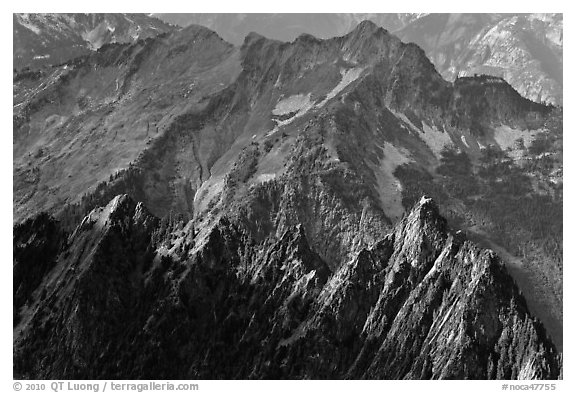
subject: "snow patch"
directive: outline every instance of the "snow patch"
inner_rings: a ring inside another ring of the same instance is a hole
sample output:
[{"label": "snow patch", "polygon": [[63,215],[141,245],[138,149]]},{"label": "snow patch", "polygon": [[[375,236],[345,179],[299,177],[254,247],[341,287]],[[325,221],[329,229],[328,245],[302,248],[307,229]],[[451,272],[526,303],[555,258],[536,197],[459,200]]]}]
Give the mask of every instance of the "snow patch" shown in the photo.
[{"label": "snow patch", "polygon": [[384,212],[388,217],[395,221],[401,218],[404,212],[402,204],[402,186],[400,181],[393,174],[397,167],[412,161],[409,152],[397,148],[393,145],[385,142],[382,148],[384,157],[379,162],[379,166],[373,169],[376,177],[381,204]]},{"label": "snow patch", "polygon": [[208,204],[219,195],[222,191],[224,187],[224,178],[220,176],[216,177],[212,177],[207,180],[203,182],[196,192],[193,199],[194,207],[196,211],[202,211],[206,209]]},{"label": "snow patch", "polygon": [[29,14],[20,14],[19,16],[18,14],[19,23],[24,27],[30,30],[36,34],[40,34],[40,30],[41,31],[39,27],[35,25],[30,21]]},{"label": "snow patch", "polygon": [[279,74],[276,81],[274,85],[274,88],[277,88],[281,86],[280,79],[281,75]]},{"label": "snow patch", "polygon": [[527,130],[515,129],[508,126],[499,126],[494,129],[494,138],[496,142],[502,150],[511,149],[515,149],[517,140],[521,138],[523,142],[526,147],[531,145],[535,137],[539,133],[543,130]]},{"label": "snow patch", "polygon": [[494,138],[496,142],[502,150],[508,151],[508,155],[515,159],[520,159],[524,154],[524,149],[530,146],[538,133],[542,132],[544,130],[524,130],[516,129],[506,126],[501,126],[494,129]]},{"label": "snow patch", "polygon": [[256,181],[258,183],[263,183],[275,179],[276,175],[275,173],[267,173],[265,174],[261,174],[257,176]]},{"label": "snow patch", "polygon": [[300,94],[290,96],[290,97],[280,100],[272,112],[275,115],[285,115],[293,112],[297,112],[310,109],[312,107],[311,96],[311,92],[306,95]]},{"label": "snow patch", "polygon": [[351,83],[357,79],[361,75],[364,70],[364,68],[357,67],[359,68],[353,68],[346,70],[342,69],[340,70],[341,78],[340,82],[329,92],[324,100],[317,105],[317,107],[323,107],[327,102],[333,98]]},{"label": "snow patch", "polygon": [[436,157],[440,158],[441,154],[445,147],[451,145],[452,141],[450,135],[444,130],[443,132],[437,129],[436,126],[431,127],[423,122],[423,132],[418,134],[420,137],[432,151]]},{"label": "snow patch", "polygon": [[306,94],[308,95],[299,94],[280,100],[272,112],[273,115],[281,116],[296,112],[296,114],[286,120],[271,119],[277,123],[272,130],[266,134],[267,137],[274,134],[282,127],[288,124],[307,113],[309,110],[313,108],[314,104],[311,100],[311,93]]},{"label": "snow patch", "polygon": [[[421,134],[419,128],[413,124],[409,118],[403,113],[390,110],[396,117],[404,123],[405,124],[401,124],[401,126],[409,131],[412,131],[418,134]],[[408,127],[405,126],[407,125]]]}]

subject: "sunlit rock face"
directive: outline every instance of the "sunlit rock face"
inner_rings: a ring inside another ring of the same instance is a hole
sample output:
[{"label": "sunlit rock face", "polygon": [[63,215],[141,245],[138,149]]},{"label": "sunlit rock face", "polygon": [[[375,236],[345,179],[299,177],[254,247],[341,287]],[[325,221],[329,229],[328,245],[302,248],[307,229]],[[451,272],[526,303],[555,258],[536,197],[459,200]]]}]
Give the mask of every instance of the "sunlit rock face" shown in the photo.
[{"label": "sunlit rock face", "polygon": [[[26,305],[20,308],[15,340],[15,374],[24,378],[169,378],[359,378],[554,379],[560,372],[559,356],[540,324],[531,316],[517,288],[494,251],[480,249],[460,234],[451,233],[432,199],[424,198],[382,239],[333,270],[311,249],[302,224],[288,229],[281,236],[258,243],[240,227],[223,218],[199,233],[192,227],[162,231],[154,217],[124,194],[87,216],[67,240]],[[17,255],[17,264],[31,264],[29,253]]]}]

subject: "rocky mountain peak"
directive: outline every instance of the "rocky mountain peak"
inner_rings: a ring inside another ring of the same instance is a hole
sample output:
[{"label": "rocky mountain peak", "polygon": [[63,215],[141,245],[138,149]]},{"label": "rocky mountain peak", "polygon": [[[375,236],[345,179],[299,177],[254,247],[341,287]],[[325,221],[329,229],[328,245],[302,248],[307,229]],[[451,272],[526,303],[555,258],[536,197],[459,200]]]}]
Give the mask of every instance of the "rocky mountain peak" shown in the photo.
[{"label": "rocky mountain peak", "polygon": [[419,201],[415,208],[420,210],[425,209],[429,209],[437,211],[438,207],[434,200],[430,197],[426,195],[423,195]]},{"label": "rocky mountain peak", "polygon": [[295,40],[295,42],[302,42],[317,43],[321,41],[323,41],[322,40],[312,35],[307,33],[302,33],[304,34],[300,34]]},{"label": "rocky mountain peak", "polygon": [[388,32],[384,28],[380,27],[370,20],[363,20],[348,34],[355,36],[364,36],[364,37],[372,35],[378,32]]},{"label": "rocky mountain peak", "polygon": [[368,20],[364,20],[346,35],[340,38],[345,59],[360,64],[365,64],[380,60],[387,57],[396,52],[398,48],[405,46],[397,37],[391,34],[385,29]]},{"label": "rocky mountain peak", "polygon": [[179,31],[174,32],[174,34],[177,34],[183,38],[181,39],[188,39],[192,40],[199,39],[206,39],[215,38],[222,39],[216,32],[203,26],[193,24],[186,27]]},{"label": "rocky mountain peak", "polygon": [[243,46],[245,46],[249,45],[254,42],[263,39],[267,38],[263,36],[262,35],[255,32],[249,32],[244,39]]},{"label": "rocky mountain peak", "polygon": [[95,227],[102,231],[107,231],[111,228],[118,227],[127,232],[132,226],[139,230],[143,229],[148,230],[157,223],[157,219],[150,214],[144,205],[140,202],[135,202],[131,197],[126,194],[120,194],[113,198],[106,206],[96,208],[87,215],[73,233],[72,238],[86,231],[91,231]]},{"label": "rocky mountain peak", "polygon": [[444,240],[447,235],[447,222],[440,214],[438,206],[430,197],[422,196],[418,202],[402,220],[397,226],[397,230],[403,233],[396,236],[401,239],[407,235],[414,238],[419,237],[426,237],[430,239]]},{"label": "rocky mountain peak", "polygon": [[[536,321],[528,313],[513,282],[491,252],[481,250],[469,242],[454,244],[432,198],[423,197],[393,232],[332,272],[308,245],[303,225],[293,225],[280,239],[270,239],[257,246],[225,217],[215,223],[208,240],[191,249],[180,229],[171,229],[162,236],[185,251],[166,254],[166,245],[153,252],[150,237],[157,223],[142,231],[144,224],[135,223],[122,231],[118,223],[101,236],[89,230],[57,253],[58,266],[70,266],[78,272],[78,279],[69,271],[46,266],[36,280],[18,282],[23,297],[38,305],[19,323],[15,341],[15,370],[18,375],[86,377],[155,377],[300,378],[317,376],[359,378],[557,378],[559,370],[558,356]],[[98,215],[119,220],[144,213],[144,208],[124,195],[118,195]],[[49,351],[56,360],[46,368],[34,359],[44,359]],[[47,285],[44,295],[34,289],[43,282],[62,282],[54,287]],[[94,330],[89,322],[97,314],[103,320]],[[298,366],[303,353],[309,361],[304,368]],[[45,296],[53,310],[48,313],[41,296]],[[215,345],[210,338],[216,337],[227,345]],[[161,357],[164,368],[149,360]],[[519,357],[507,357],[510,351],[518,352]],[[114,368],[108,367],[110,359],[116,359]],[[89,350],[100,342],[100,351]]]}]

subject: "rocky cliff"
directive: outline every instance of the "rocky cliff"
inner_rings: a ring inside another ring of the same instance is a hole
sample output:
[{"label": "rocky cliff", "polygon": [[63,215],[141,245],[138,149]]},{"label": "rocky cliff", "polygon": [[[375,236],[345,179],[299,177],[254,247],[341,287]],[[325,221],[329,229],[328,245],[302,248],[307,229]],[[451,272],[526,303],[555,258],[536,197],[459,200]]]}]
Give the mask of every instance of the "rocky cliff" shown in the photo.
[{"label": "rocky cliff", "polygon": [[[93,210],[76,228],[19,311],[22,320],[15,328],[14,346],[15,374],[18,378],[145,379],[276,378],[362,378],[551,379],[559,377],[559,356],[539,322],[532,317],[520,292],[493,251],[480,249],[459,233],[451,233],[433,201],[424,197],[391,231],[335,269],[331,267],[311,249],[303,225],[290,226],[280,237],[258,242],[239,224],[223,218],[199,233],[189,226],[170,228],[160,236],[158,220],[125,195],[116,197],[104,208]],[[33,258],[22,252],[16,258],[18,264],[42,264],[53,256]],[[43,225],[33,227],[41,233]]]}]

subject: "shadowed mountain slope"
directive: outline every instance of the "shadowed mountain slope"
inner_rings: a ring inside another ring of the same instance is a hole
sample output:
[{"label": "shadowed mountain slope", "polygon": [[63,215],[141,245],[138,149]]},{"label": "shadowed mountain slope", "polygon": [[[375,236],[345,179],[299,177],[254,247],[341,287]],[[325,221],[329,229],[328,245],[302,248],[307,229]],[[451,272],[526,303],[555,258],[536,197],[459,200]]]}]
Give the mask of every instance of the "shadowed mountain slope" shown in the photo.
[{"label": "shadowed mountain slope", "polygon": [[[394,229],[371,247],[364,249],[332,274],[324,261],[310,249],[305,230],[299,225],[260,245],[241,227],[223,218],[197,237],[189,226],[160,234],[157,219],[125,195],[90,213],[67,239],[54,264],[21,311],[22,319],[15,332],[15,375],[20,378],[114,379],[301,378],[368,378],[545,379],[559,377],[559,357],[540,324],[527,312],[526,303],[494,252],[480,249],[460,235],[450,233],[434,202],[424,197]],[[175,244],[178,251],[166,254],[167,244]],[[30,263],[22,253],[16,263]]]}]

